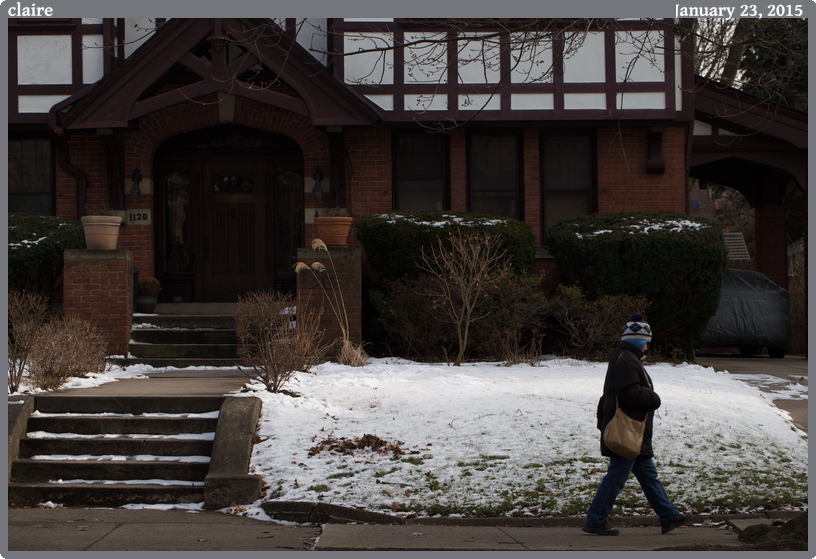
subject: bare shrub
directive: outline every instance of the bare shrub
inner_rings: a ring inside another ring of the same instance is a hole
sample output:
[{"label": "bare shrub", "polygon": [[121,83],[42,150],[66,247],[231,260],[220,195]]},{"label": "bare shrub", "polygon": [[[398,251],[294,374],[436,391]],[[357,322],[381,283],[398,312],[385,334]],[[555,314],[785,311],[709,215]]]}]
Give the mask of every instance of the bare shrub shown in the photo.
[{"label": "bare shrub", "polygon": [[789,351],[790,354],[807,356],[807,318],[806,289],[805,278],[801,276],[789,276],[789,288],[791,308],[791,324],[794,338],[793,343]]},{"label": "bare shrub", "polygon": [[55,318],[43,325],[31,350],[31,357],[28,370],[31,381],[36,388],[50,390],[58,388],[72,377],[85,377],[89,373],[103,373],[106,369],[105,356],[107,352],[107,342],[95,325],[76,316],[70,315],[61,319]]},{"label": "bare shrub", "polygon": [[588,301],[583,291],[578,287],[570,287],[561,285],[552,301],[551,314],[555,323],[554,327],[563,336],[559,341],[562,349],[573,357],[579,359],[607,360],[619,345],[622,328],[632,313],[646,308],[650,302],[643,296],[604,296],[595,301]]},{"label": "bare shrub", "polygon": [[432,248],[428,254],[423,249],[417,266],[431,278],[429,285],[420,293],[430,298],[435,308],[439,308],[442,314],[455,326],[459,351],[452,365],[461,366],[469,341],[471,323],[487,315],[480,306],[481,300],[485,297],[489,288],[510,273],[510,263],[505,257],[506,251],[501,250],[501,239],[498,235],[482,234],[463,234],[458,232],[450,234],[450,248],[445,247],[440,239],[437,248]]},{"label": "bare shrub", "polygon": [[[337,356],[338,362],[344,365],[355,367],[361,367],[367,364],[361,344],[350,339],[350,331],[348,317],[341,287],[330,251],[324,242],[316,237],[311,244],[312,250],[323,250],[328,254],[332,275],[321,262],[314,262],[311,267],[301,262],[297,262],[295,266],[296,274],[306,270],[313,275],[323,291],[326,300],[340,327],[342,336]],[[319,274],[325,273],[329,286],[328,291],[320,279]]]},{"label": "bare shrub", "polygon": [[489,319],[476,322],[471,326],[473,341],[482,356],[502,360],[509,365],[521,363],[536,363],[539,359],[550,304],[540,286],[545,273],[536,274],[510,274],[488,288],[487,295],[481,303],[481,307]]},{"label": "bare shrub", "polygon": [[48,310],[46,297],[41,294],[12,290],[8,291],[8,391],[13,394],[19,390],[25,372],[31,358],[31,351],[40,330],[47,320]]},{"label": "bare shrub", "polygon": [[251,377],[260,379],[268,391],[276,393],[299,372],[308,372],[312,366],[321,363],[331,346],[324,343],[320,323],[321,312],[307,308],[296,309],[295,298],[289,294],[262,292],[253,292],[239,299],[235,313],[237,338],[239,342],[238,353],[253,371]]}]

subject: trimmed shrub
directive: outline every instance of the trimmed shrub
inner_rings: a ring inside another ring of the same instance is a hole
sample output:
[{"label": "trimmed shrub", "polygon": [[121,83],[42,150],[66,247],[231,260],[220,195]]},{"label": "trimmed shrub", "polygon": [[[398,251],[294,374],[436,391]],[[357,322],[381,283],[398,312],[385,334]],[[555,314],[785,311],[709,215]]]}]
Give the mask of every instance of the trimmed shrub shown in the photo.
[{"label": "trimmed shrub", "polygon": [[479,348],[480,354],[486,358],[502,360],[509,365],[523,362],[530,363],[536,362],[541,357],[541,345],[547,326],[550,304],[540,286],[546,273],[542,272],[538,274],[516,274],[505,277],[497,284],[489,287],[488,296],[479,304],[486,316],[484,320],[473,322],[472,327],[473,346]]},{"label": "trimmed shrub", "polygon": [[382,279],[394,279],[419,274],[416,263],[420,259],[422,248],[428,253],[432,247],[436,247],[439,239],[443,241],[444,248],[450,249],[449,234],[457,232],[464,234],[487,234],[498,235],[501,239],[501,247],[509,258],[513,269],[519,272],[532,272],[534,268],[536,241],[529,225],[513,219],[462,212],[421,211],[395,212],[362,216],[355,220],[356,235],[365,251],[367,261]]},{"label": "trimmed shrub", "polygon": [[[487,290],[486,296],[479,303],[479,312],[485,318],[471,322],[472,342],[469,346],[468,357],[483,359],[502,360],[509,364],[532,361],[532,353],[536,352],[543,336],[549,305],[539,287],[541,275],[508,275]],[[451,361],[458,345],[455,326],[428,297],[420,294],[427,291],[434,280],[426,276],[385,281],[386,293],[374,292],[370,295],[379,315],[377,325],[388,334],[386,343],[391,353],[423,361]]]},{"label": "trimmed shrub", "polygon": [[58,217],[26,214],[9,214],[8,237],[8,268],[9,288],[24,291],[32,291],[44,295],[50,302],[61,289],[60,279],[63,268],[65,249],[85,249],[85,242],[82,224],[78,221]]},{"label": "trimmed shrub", "polygon": [[575,358],[603,361],[608,360],[620,344],[622,328],[632,313],[648,307],[649,302],[644,296],[608,295],[601,296],[595,301],[590,301],[580,287],[560,285],[552,300],[550,310],[554,328],[559,335],[559,344],[563,351]]},{"label": "trimmed shrub", "polygon": [[703,332],[718,306],[723,275],[727,262],[727,253],[720,224],[703,218],[695,218],[679,212],[640,212],[584,216],[566,220],[549,229],[547,244],[560,269],[562,282],[580,285],[592,301],[604,295],[643,296],[651,302],[646,310],[657,342],[676,344],[690,353],[694,341]]}]

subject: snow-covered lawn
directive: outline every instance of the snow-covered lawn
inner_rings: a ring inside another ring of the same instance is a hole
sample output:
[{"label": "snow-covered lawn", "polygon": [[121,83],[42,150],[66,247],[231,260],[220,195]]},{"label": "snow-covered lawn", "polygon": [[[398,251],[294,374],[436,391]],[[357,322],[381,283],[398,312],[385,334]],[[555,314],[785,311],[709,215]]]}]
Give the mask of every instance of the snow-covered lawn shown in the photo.
[{"label": "snow-covered lawn", "polygon": [[[289,387],[303,397],[257,391],[264,407],[250,469],[265,476],[269,499],[318,501],[354,506],[383,512],[477,514],[490,513],[552,515],[584,514],[609,462],[600,455],[595,415],[607,364],[557,360],[544,361],[540,367],[469,363],[459,368],[383,358],[357,369],[326,362],[310,374],[299,374]],[[654,364],[647,367],[663,403],[654,422],[654,446],[658,470],[670,496],[680,508],[704,511],[744,511],[776,503],[807,508],[808,443],[806,434],[795,428],[787,413],[773,406],[758,389],[710,368],[693,365]],[[357,449],[346,455],[320,448],[356,439],[370,434],[401,449],[400,454]],[[647,514],[651,512],[633,477],[617,501],[622,513]],[[805,398],[807,388],[791,383]]]},{"label": "snow-covered lawn", "polygon": [[[352,368],[326,362],[309,373],[300,373],[287,387],[300,397],[265,392],[259,383],[235,395],[261,397],[263,405],[250,471],[265,476],[268,500],[322,501],[395,514],[493,514],[584,515],[609,461],[600,456],[595,414],[607,364],[560,359],[544,360],[540,366],[469,363],[460,367],[376,358],[365,368]],[[762,393],[755,384],[771,384],[756,376],[736,376],[695,365],[649,364],[647,368],[663,403],[654,420],[655,461],[667,492],[681,510],[696,509],[700,512],[748,511],[770,506],[807,509],[808,436],[794,426],[787,413],[770,404],[773,398],[807,397],[807,387],[792,381],[775,394]],[[652,513],[633,477],[629,480],[612,514],[648,514]],[[105,375],[71,381],[71,387],[90,386],[162,370],[133,365],[124,370],[115,366]],[[385,445],[384,451],[349,448],[367,434],[366,441]],[[240,510],[242,514],[267,519],[258,502]],[[347,454],[329,450],[345,447]],[[165,504],[143,508],[171,508]]]}]

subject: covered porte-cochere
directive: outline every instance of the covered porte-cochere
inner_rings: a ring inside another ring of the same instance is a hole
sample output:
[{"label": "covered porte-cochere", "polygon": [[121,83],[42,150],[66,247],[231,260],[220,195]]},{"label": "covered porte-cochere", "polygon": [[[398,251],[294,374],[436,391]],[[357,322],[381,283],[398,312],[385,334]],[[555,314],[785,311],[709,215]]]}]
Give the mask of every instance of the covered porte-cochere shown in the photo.
[{"label": "covered porte-cochere", "polygon": [[735,90],[698,77],[694,94],[695,121],[690,142],[689,175],[703,182],[710,182],[733,188],[741,193],[754,209],[756,228],[756,269],[783,288],[788,288],[787,247],[785,232],[785,207],[789,197],[797,190],[803,190],[805,234],[805,274],[807,274],[807,114],[764,102]]}]

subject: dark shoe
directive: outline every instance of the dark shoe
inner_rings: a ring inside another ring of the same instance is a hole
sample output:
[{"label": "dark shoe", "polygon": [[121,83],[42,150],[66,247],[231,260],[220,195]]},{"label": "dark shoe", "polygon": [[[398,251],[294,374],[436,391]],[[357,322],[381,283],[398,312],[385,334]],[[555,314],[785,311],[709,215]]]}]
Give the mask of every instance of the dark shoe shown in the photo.
[{"label": "dark shoe", "polygon": [[603,536],[615,536],[619,535],[620,531],[616,529],[611,528],[608,523],[605,522],[601,524],[589,525],[585,525],[582,529],[584,532],[597,534]]},{"label": "dark shoe", "polygon": [[687,513],[685,514],[679,514],[672,518],[668,523],[662,524],[662,533],[667,533],[682,525],[686,523],[692,519],[692,513]]}]

